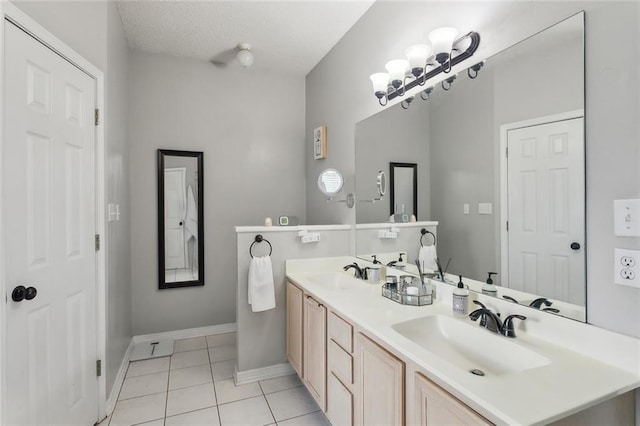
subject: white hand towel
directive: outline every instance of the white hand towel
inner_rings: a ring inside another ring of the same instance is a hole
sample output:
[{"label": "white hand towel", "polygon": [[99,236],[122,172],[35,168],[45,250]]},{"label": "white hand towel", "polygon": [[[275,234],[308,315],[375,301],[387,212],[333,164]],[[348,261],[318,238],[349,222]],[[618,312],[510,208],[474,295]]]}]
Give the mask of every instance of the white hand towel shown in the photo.
[{"label": "white hand towel", "polygon": [[422,246],[419,251],[419,260],[423,269],[424,270],[428,269],[434,271],[438,271],[436,260],[437,256],[435,244],[430,246]]},{"label": "white hand towel", "polygon": [[185,224],[185,233],[186,241],[188,241],[192,238],[198,239],[198,216],[197,207],[192,187],[189,184],[187,194],[186,210],[184,222]]},{"label": "white hand towel", "polygon": [[275,288],[274,284],[271,259],[269,255],[264,257],[253,257],[249,265],[248,286],[248,302],[251,306],[253,312],[259,312],[275,308],[276,307],[275,298]]}]

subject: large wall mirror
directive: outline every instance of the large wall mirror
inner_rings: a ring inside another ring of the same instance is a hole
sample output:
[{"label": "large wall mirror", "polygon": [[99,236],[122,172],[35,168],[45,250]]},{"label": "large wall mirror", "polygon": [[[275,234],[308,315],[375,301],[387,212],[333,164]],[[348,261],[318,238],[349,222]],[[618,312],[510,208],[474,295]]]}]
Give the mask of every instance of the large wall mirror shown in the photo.
[{"label": "large wall mirror", "polygon": [[[436,86],[425,101],[417,95],[406,111],[398,104],[356,124],[356,195],[360,196],[361,177],[392,162],[417,163],[418,221],[437,221],[437,255],[445,262],[451,258],[449,271],[484,283],[488,272],[500,272],[493,280],[500,285],[497,297],[507,296],[527,305],[538,297],[548,298],[553,313],[581,320],[586,320],[584,102],[584,15],[583,11],[489,58],[477,75],[461,71],[449,91]],[[388,222],[388,205],[357,205],[356,223]],[[373,253],[366,241],[356,241],[356,253]],[[550,307],[544,303],[538,302],[539,308]]]},{"label": "large wall mirror", "polygon": [[157,154],[158,168],[158,185],[159,289],[204,285],[204,241],[203,210],[203,152],[167,150],[160,149]]}]

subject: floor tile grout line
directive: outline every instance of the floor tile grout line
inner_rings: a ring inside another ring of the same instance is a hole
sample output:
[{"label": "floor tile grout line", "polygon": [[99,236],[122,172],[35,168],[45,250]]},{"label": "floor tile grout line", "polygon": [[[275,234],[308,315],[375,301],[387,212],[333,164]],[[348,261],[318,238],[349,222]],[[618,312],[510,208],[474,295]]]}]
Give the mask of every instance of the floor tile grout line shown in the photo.
[{"label": "floor tile grout line", "polygon": [[208,342],[205,336],[205,342],[207,345],[207,354],[209,362],[209,373],[211,377],[211,380],[214,394],[214,398],[216,405],[216,411],[219,425],[222,425],[220,414],[219,404],[215,382],[213,375],[213,364],[211,361],[211,353],[208,346]]},{"label": "floor tile grout line", "polygon": [[266,396],[267,395],[263,395],[263,397],[268,407],[273,419],[274,423],[278,424],[274,414],[272,409]]}]

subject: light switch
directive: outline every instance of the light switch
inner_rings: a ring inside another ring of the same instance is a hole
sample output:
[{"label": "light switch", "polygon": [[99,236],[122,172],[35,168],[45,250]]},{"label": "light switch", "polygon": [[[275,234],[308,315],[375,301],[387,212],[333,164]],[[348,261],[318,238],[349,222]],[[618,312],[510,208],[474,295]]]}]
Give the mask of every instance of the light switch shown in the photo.
[{"label": "light switch", "polygon": [[491,215],[492,213],[492,203],[479,203],[478,206],[478,214],[483,215]]},{"label": "light switch", "polygon": [[469,205],[468,203],[464,203],[463,206],[463,213],[464,215],[468,215],[469,213]]},{"label": "light switch", "polygon": [[116,205],[113,203],[109,203],[108,206],[108,222],[112,222],[117,220]]},{"label": "light switch", "polygon": [[640,236],[640,199],[625,199],[623,200],[614,200],[614,212],[615,234],[617,236]]}]

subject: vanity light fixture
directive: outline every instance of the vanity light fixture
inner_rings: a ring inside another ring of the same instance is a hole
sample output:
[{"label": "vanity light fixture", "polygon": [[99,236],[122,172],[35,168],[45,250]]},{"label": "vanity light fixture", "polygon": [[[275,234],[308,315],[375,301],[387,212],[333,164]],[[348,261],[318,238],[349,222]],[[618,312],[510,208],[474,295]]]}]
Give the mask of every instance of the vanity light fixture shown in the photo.
[{"label": "vanity light fixture", "polygon": [[408,109],[410,105],[414,98],[415,97],[411,96],[409,97],[408,97],[401,102],[401,105],[403,109]]},{"label": "vanity light fixture", "polygon": [[431,86],[421,91],[420,95],[423,100],[428,100],[430,95],[433,90],[433,86]]},{"label": "vanity light fixture", "polygon": [[452,84],[455,80],[458,77],[455,75],[449,76],[446,80],[442,81],[441,85],[444,90],[447,91],[451,88]]},{"label": "vanity light fixture", "polygon": [[485,62],[486,61],[482,61],[472,66],[467,69],[467,73],[469,78],[474,79],[476,78],[480,69],[484,66]]},{"label": "vanity light fixture", "polygon": [[251,67],[254,61],[254,56],[251,50],[251,46],[247,43],[240,43],[237,47],[238,51],[236,55],[236,58],[241,65],[245,68]]},{"label": "vanity light fixture", "polygon": [[[405,52],[407,59],[398,59],[390,61],[385,65],[387,73],[376,73],[371,75],[370,79],[373,85],[373,91],[381,106],[385,106],[388,101],[400,96],[404,96],[406,91],[415,87],[425,85],[426,81],[439,74],[451,72],[452,67],[472,56],[479,47],[480,35],[476,32],[470,32],[456,40],[459,31],[451,27],[444,27],[432,31],[428,37],[431,44],[418,44],[410,46]],[[420,96],[426,100],[431,92],[426,92]],[[402,106],[406,109],[411,101],[407,99]]]}]

